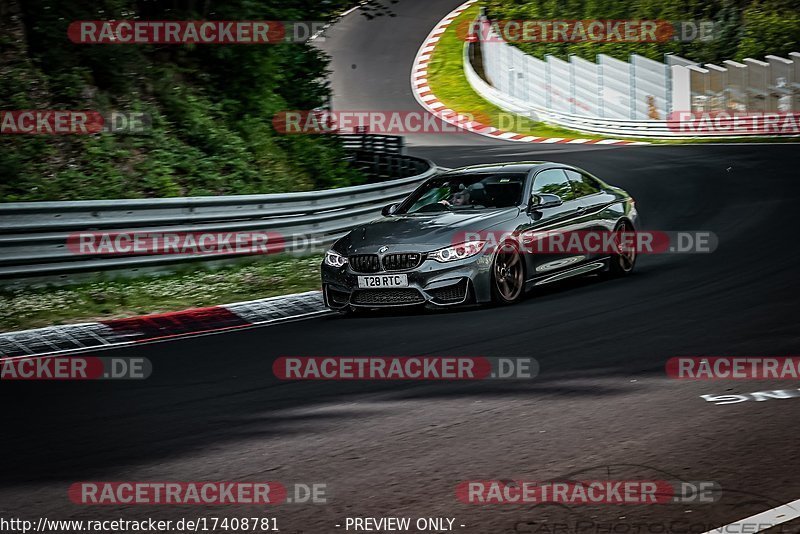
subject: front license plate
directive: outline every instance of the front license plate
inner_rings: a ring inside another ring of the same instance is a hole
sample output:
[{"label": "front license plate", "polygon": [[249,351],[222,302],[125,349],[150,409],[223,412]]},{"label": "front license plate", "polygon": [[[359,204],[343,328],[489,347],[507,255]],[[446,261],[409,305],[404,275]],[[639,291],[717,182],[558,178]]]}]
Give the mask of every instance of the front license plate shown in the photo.
[{"label": "front license plate", "polygon": [[408,287],[408,279],[406,274],[397,274],[393,275],[358,276],[358,288],[387,288]]}]

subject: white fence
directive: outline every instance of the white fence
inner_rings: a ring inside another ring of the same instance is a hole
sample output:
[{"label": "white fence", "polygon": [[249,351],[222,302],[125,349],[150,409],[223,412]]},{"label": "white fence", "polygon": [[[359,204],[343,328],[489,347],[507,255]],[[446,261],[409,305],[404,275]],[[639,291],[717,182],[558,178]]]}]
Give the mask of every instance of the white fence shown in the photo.
[{"label": "white fence", "polygon": [[[768,55],[765,62],[746,58],[743,63],[725,61],[722,66],[707,64],[702,66],[683,58],[667,54],[664,63],[633,54],[627,62],[599,53],[595,63],[573,55],[566,61],[547,54],[545,61],[529,55],[502,40],[485,17],[480,17],[479,43],[484,79],[479,77],[465,55],[465,68],[468,78],[477,92],[500,107],[532,118],[591,133],[648,137],[688,137],[670,126],[670,114],[674,112],[800,112],[800,53],[791,53],[789,59]],[[719,136],[719,132],[691,135],[700,135]]]},{"label": "white fence", "polygon": [[[549,55],[543,60],[530,56],[505,42],[493,31],[488,19],[482,19],[481,36],[489,37],[480,41],[484,72],[490,83],[499,90],[534,106],[547,108],[554,111],[590,117],[637,120],[657,119],[665,120],[670,110],[668,88],[669,65],[632,54],[630,62],[621,61],[603,54],[598,55],[596,63],[572,56],[566,61]],[[681,58],[675,58],[675,64],[692,64]]]},{"label": "white fence", "polygon": [[746,58],[742,63],[734,61],[724,61],[722,66],[707,64],[702,67],[694,66],[686,67],[686,73],[674,73],[683,79],[684,83],[681,89],[689,93],[688,98],[692,111],[729,111],[752,112],[800,112],[800,53],[793,51],[788,59],[772,55],[766,56],[765,61]]}]

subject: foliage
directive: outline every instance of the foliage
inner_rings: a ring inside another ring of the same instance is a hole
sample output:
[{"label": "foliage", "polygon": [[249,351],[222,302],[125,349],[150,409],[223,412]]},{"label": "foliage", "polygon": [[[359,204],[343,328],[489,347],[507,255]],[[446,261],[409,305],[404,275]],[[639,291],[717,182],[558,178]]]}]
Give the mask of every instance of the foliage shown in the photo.
[{"label": "foliage", "polygon": [[70,21],[130,19],[166,20],[328,20],[352,2],[348,0],[309,2],[305,0],[231,0],[219,2],[140,0],[13,0],[0,11],[0,110],[53,109],[142,112],[152,117],[152,126],[144,133],[49,136],[5,135],[0,138],[0,200],[5,201],[269,193],[359,184],[364,177],[342,161],[343,151],[338,140],[324,136],[284,136],[275,132],[270,121],[274,113],[289,109],[310,109],[327,104],[330,92],[325,79],[328,57],[307,42],[254,45],[104,45],[74,44],[66,38]]},{"label": "foliage", "polygon": [[679,0],[668,2],[656,0],[485,0],[483,4],[487,7],[491,18],[498,20],[522,19],[527,20],[618,20],[709,21],[714,23],[713,38],[683,42],[672,40],[655,43],[596,42],[515,43],[526,52],[542,59],[547,53],[565,58],[571,53],[592,61],[600,53],[625,60],[633,53],[661,61],[665,53],[672,53],[699,62],[718,63],[728,59],[740,60],[746,57],[760,59],[769,54],[786,56],[791,52],[800,50],[800,1],[792,0]]}]

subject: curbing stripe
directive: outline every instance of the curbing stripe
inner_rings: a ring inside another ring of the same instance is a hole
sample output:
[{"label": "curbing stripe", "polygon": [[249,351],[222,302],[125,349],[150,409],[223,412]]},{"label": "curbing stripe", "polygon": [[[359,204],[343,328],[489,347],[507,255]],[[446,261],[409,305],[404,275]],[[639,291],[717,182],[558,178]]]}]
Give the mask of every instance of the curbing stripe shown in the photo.
[{"label": "curbing stripe", "polygon": [[533,143],[555,143],[621,145],[645,145],[650,143],[612,139],[599,139],[595,140],[556,138],[545,138],[497,129],[474,121],[465,123],[448,116],[456,113],[448,108],[441,110],[445,105],[434,96],[427,84],[422,90],[415,80],[421,76],[427,76],[427,67],[436,44],[453,21],[477,0],[469,0],[449,13],[435,25],[419,49],[412,65],[411,83],[413,96],[425,110],[448,123],[471,132],[489,137],[498,138],[516,142]]},{"label": "curbing stripe", "polygon": [[324,305],[321,291],[300,293],[217,306],[97,322],[57,326],[0,334],[0,360],[28,358],[89,349],[110,347],[169,338],[224,331],[311,317],[331,313]]},{"label": "curbing stripe", "polygon": [[22,358],[57,352],[64,352],[89,348],[107,346],[124,339],[120,337],[110,328],[104,324],[91,322],[72,325],[64,325],[0,334],[0,358]]},{"label": "curbing stripe", "polygon": [[191,309],[173,313],[157,314],[107,321],[102,322],[116,333],[125,336],[131,341],[138,342],[142,341],[189,334],[201,331],[218,330],[246,326],[250,323],[237,315],[220,306]]},{"label": "curbing stripe", "polygon": [[229,311],[246,320],[251,324],[260,324],[264,322],[284,318],[289,311],[291,316],[300,316],[325,310],[321,292],[314,291],[293,295],[291,299],[281,298],[262,299],[226,305],[224,307]]}]

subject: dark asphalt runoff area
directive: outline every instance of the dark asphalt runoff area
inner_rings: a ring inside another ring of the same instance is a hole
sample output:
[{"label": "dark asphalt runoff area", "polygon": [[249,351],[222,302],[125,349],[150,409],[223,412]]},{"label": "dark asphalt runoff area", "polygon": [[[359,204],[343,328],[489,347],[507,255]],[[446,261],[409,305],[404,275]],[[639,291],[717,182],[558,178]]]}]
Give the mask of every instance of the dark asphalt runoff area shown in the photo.
[{"label": "dark asphalt runoff area", "polygon": [[[498,161],[552,160],[580,166],[633,194],[645,229],[714,231],[720,246],[711,254],[640,256],[633,276],[609,281],[590,276],[538,290],[518,305],[439,312],[400,312],[350,317],[334,315],[266,327],[92,352],[101,356],[146,356],[154,364],[151,378],[140,382],[3,382],[4,430],[2,439],[0,505],[4,516],[61,519],[276,516],[282,532],[343,533],[347,517],[455,517],[453,529],[466,534],[520,532],[638,532],[704,532],[800,498],[800,397],[717,405],[700,397],[798,388],[798,381],[685,381],[666,378],[665,361],[674,356],[788,356],[800,353],[798,210],[800,199],[797,145],[715,145],[590,147],[519,144],[466,135],[413,137],[409,151],[447,167]],[[334,106],[339,109],[419,110],[408,83],[413,56],[432,26],[460,2],[402,1],[390,6],[397,16],[368,19],[354,11],[331,28],[321,47],[332,54]],[[280,356],[390,356],[533,356],[540,364],[539,376],[529,381],[435,382],[282,382],[272,375],[272,362]],[[463,480],[658,479],[717,482],[723,493],[716,503],[644,505],[466,505],[455,499],[455,486]],[[328,485],[328,504],[286,504],[269,507],[76,506],[67,498],[68,485],[81,480],[239,481],[270,480]],[[773,532],[800,532],[797,519]]]}]

